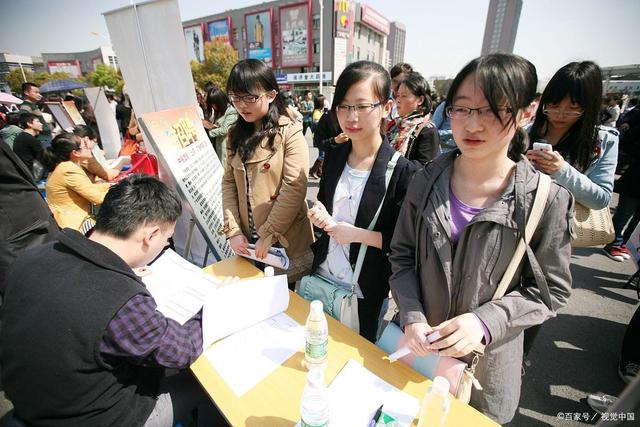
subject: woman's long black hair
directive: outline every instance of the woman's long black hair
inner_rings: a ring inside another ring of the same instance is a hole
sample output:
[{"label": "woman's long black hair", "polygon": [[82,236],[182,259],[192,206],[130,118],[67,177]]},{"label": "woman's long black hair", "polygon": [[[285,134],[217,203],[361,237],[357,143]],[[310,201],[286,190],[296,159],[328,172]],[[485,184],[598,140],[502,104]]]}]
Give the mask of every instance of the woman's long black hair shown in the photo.
[{"label": "woman's long black hair", "polygon": [[550,104],[556,104],[562,101],[565,97],[569,96],[572,102],[580,105],[584,112],[578,120],[562,138],[555,148],[564,156],[567,161],[582,171],[586,170],[595,155],[598,133],[597,125],[602,95],[602,75],[599,66],[590,60],[581,62],[572,62],[559,69],[548,83],[543,93],[530,134],[533,141],[544,138],[548,130],[548,117],[543,113],[543,109]]},{"label": "woman's long black hair", "polygon": [[[518,111],[528,108],[535,97],[537,82],[537,75],[535,66],[529,61],[517,55],[500,53],[496,53],[480,57],[473,60],[462,69],[455,78],[449,90],[446,101],[446,105],[454,105],[454,100],[459,88],[466,77],[473,74],[476,83],[481,89],[494,114],[505,128],[516,124]],[[522,128],[518,127],[509,147],[508,155],[511,160],[518,162],[528,147],[529,138]],[[504,123],[497,110],[505,104],[511,109],[508,120]]]},{"label": "woman's long black hair", "polygon": [[70,132],[62,132],[53,139],[50,147],[47,147],[42,154],[42,161],[49,171],[53,171],[58,164],[64,161],[67,161],[71,159],[71,153],[81,148],[80,136]]},{"label": "woman's long black hair", "polygon": [[206,103],[205,118],[212,118],[213,123],[214,122],[224,115],[229,105],[229,101],[227,95],[222,89],[217,86],[212,86],[207,93],[205,103]]},{"label": "woman's long black hair", "polygon": [[432,100],[430,94],[430,88],[428,83],[424,77],[418,72],[411,72],[406,74],[404,79],[400,84],[400,86],[404,85],[414,96],[418,97],[423,96],[424,100],[422,104],[418,105],[417,111],[424,116],[430,113],[432,108]]},{"label": "woman's long black hair", "polygon": [[267,113],[262,119],[262,129],[258,131],[253,123],[246,122],[239,114],[236,123],[229,132],[230,148],[234,154],[239,154],[243,162],[249,159],[254,153],[256,148],[263,138],[267,137],[270,150],[274,150],[274,140],[278,130],[280,116],[288,116],[286,105],[282,97],[279,93],[279,89],[273,70],[262,61],[255,59],[244,59],[234,65],[229,76],[226,89],[228,93],[259,95],[264,92],[276,91],[275,98],[269,105]]}]

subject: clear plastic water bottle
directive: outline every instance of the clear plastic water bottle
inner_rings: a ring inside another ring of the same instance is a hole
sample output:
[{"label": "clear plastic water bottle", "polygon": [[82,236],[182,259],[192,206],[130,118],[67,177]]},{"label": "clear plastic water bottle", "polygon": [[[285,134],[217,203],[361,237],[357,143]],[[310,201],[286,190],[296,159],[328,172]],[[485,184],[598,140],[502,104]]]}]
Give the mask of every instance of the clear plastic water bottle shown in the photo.
[{"label": "clear plastic water bottle", "polygon": [[329,425],[330,411],[328,396],[326,387],[324,381],[324,371],[320,368],[312,368],[307,375],[307,383],[304,389],[301,404],[301,427],[325,427]]},{"label": "clear plastic water bottle", "polygon": [[326,366],[328,347],[328,327],[326,318],[323,309],[323,303],[318,300],[311,301],[311,308],[306,323],[306,335],[305,360],[308,370],[317,367],[322,367]]},{"label": "clear plastic water bottle", "polygon": [[442,427],[444,426],[450,405],[449,389],[450,385],[447,379],[443,377],[437,376],[434,380],[423,400],[419,416],[418,427]]}]

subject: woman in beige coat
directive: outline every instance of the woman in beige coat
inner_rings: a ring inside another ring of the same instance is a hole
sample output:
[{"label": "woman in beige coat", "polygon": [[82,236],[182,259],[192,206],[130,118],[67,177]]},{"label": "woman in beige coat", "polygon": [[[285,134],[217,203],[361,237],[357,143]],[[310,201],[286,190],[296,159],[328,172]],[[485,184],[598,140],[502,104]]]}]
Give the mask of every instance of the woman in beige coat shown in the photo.
[{"label": "woman in beige coat", "polygon": [[47,202],[60,228],[68,227],[79,231],[84,221],[89,215],[92,204],[100,205],[111,186],[107,183],[94,183],[95,177],[83,168],[82,164],[92,158],[92,153],[88,143],[72,133],[64,133],[53,139],[51,147],[45,150],[43,156],[44,161],[51,172],[47,180],[46,186]]},{"label": "woman in beige coat", "polygon": [[237,63],[232,70],[226,86],[229,98],[238,112],[238,120],[229,135],[228,158],[222,185],[224,217],[223,231],[228,238],[232,249],[238,254],[248,254],[247,248],[250,243],[255,244],[256,257],[264,258],[272,245],[284,247],[291,261],[290,267],[286,272],[291,286],[300,278],[309,272],[313,258],[310,248],[313,238],[313,230],[307,215],[306,195],[309,165],[308,145],[302,133],[302,126],[287,115],[286,106],[280,96],[273,71],[260,60],[248,59]]}]

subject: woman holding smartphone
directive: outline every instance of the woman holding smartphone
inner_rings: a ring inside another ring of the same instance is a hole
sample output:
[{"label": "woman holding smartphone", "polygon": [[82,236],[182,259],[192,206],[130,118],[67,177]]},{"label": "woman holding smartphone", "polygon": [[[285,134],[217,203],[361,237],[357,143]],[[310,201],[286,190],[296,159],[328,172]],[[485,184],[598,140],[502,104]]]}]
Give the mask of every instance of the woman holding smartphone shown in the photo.
[{"label": "woman holding smartphone", "polygon": [[591,61],[569,63],[556,72],[545,88],[541,98],[541,104],[529,133],[532,141],[544,141],[553,147],[552,151],[529,150],[527,157],[538,170],[549,175],[557,182],[571,191],[577,202],[591,209],[601,209],[608,206],[612,194],[618,153],[618,130],[597,125],[601,101],[602,87],[602,75],[599,67]]}]

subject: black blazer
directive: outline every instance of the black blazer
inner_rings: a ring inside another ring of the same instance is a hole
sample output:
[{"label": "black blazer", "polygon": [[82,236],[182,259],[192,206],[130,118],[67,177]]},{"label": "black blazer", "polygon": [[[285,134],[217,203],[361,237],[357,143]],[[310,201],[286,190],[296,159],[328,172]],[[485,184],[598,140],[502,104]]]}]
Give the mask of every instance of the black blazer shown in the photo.
[{"label": "black blazer", "polygon": [[24,163],[1,138],[0,141],[0,294],[4,293],[4,283],[7,270],[13,263],[16,257],[28,248],[54,239],[59,229],[47,205],[41,196],[30,172]]},{"label": "black blazer", "polygon": [[[390,245],[396,222],[408,185],[414,173],[421,165],[417,162],[412,162],[401,156],[392,175],[383,205],[374,230],[382,233],[382,249],[368,247],[359,280],[359,284],[365,298],[375,305],[386,297],[389,291],[388,279],[391,273],[389,259]],[[395,151],[387,142],[383,142],[377,154],[369,177],[365,185],[354,225],[365,229],[370,225],[384,194],[386,167]],[[327,148],[322,177],[320,181],[318,200],[325,205],[329,213],[333,214],[333,203],[334,193],[339,179],[346,164],[351,148],[351,141],[340,145],[332,145]],[[329,237],[323,230],[317,229],[317,240],[312,246],[314,254],[313,271],[326,259],[328,249]],[[350,261],[354,269],[361,244],[351,244],[350,253]]]}]

